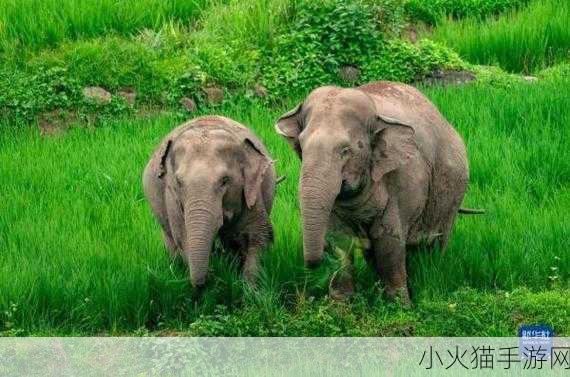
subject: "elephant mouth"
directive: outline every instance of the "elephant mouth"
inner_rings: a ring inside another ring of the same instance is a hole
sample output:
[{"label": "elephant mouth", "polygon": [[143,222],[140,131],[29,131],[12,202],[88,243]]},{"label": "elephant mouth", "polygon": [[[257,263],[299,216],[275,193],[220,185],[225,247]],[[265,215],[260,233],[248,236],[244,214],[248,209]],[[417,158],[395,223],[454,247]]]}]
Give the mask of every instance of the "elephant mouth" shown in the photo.
[{"label": "elephant mouth", "polygon": [[362,191],[365,185],[364,179],[360,179],[358,182],[350,184],[348,181],[343,179],[342,181],[340,193],[337,197],[338,200],[346,200],[351,199],[359,195]]}]

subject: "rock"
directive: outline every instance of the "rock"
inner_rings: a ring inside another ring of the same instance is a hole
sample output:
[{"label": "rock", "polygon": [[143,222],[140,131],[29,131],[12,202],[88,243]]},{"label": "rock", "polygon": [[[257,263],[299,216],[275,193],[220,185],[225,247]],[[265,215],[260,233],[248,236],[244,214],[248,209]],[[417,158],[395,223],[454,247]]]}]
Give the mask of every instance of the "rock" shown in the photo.
[{"label": "rock", "polygon": [[112,97],[111,93],[100,87],[85,87],[82,92],[85,100],[99,105],[105,105],[111,102]]},{"label": "rock", "polygon": [[130,106],[134,106],[136,99],[137,94],[135,90],[131,88],[125,88],[121,90],[117,93],[117,94],[125,100]]},{"label": "rock", "polygon": [[256,84],[254,87],[254,91],[255,95],[261,98],[264,98],[268,96],[268,92],[266,88],[262,85],[260,84]]},{"label": "rock", "polygon": [[422,82],[429,85],[459,85],[467,83],[476,80],[475,74],[469,71],[461,70],[462,71],[446,70],[436,70],[427,76]]},{"label": "rock", "polygon": [[534,76],[523,76],[523,79],[529,82],[534,82],[538,81],[538,78]]},{"label": "rock", "polygon": [[184,97],[180,99],[179,103],[189,112],[195,112],[197,108],[195,101],[187,97]]},{"label": "rock", "polygon": [[217,87],[213,86],[215,87],[207,87],[203,89],[204,92],[206,96],[207,101],[210,103],[215,104],[220,103],[223,101],[224,97],[224,92],[222,88]]},{"label": "rock", "polygon": [[360,71],[361,70],[356,67],[352,66],[344,66],[340,68],[339,72],[339,76],[343,81],[348,82],[353,82],[357,81],[360,76]]}]

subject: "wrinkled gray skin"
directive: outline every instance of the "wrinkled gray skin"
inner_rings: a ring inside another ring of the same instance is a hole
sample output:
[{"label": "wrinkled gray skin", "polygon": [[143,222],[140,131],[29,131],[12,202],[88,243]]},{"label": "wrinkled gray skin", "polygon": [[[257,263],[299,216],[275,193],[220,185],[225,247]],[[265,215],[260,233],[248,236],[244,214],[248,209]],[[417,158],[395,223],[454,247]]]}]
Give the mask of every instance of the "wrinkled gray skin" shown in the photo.
[{"label": "wrinkled gray skin", "polygon": [[305,263],[310,267],[319,264],[322,258],[325,236],[330,224],[337,224],[358,236],[369,240],[370,247],[364,254],[383,280],[389,297],[400,296],[405,302],[409,302],[406,266],[406,247],[423,243],[432,244],[437,240],[443,250],[446,246],[455,218],[465,193],[468,181],[468,166],[464,144],[461,138],[427,98],[412,86],[388,82],[375,82],[361,87],[346,89],[329,86],[316,89],[296,108],[281,117],[276,124],[276,132],[284,136],[302,160],[300,184],[300,197],[303,222],[303,243]]},{"label": "wrinkled gray skin", "polygon": [[272,229],[269,218],[275,187],[273,163],[265,147],[251,131],[233,120],[218,116],[195,118],[175,129],[166,136],[155,151],[145,169],[143,177],[144,190],[153,212],[161,225],[166,246],[174,256],[180,253],[190,268],[191,284],[196,287],[204,285],[207,277],[209,257],[214,239],[218,235],[224,247],[240,253],[244,278],[253,285],[257,269],[257,254],[272,238]]}]

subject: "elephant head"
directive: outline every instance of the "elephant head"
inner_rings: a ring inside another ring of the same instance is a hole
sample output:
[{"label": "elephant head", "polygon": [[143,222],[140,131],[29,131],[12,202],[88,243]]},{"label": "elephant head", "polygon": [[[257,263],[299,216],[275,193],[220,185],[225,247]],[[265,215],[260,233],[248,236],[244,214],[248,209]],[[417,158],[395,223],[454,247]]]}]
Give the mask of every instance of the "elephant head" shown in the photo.
[{"label": "elephant head", "polygon": [[305,264],[310,267],[318,265],[322,259],[325,235],[335,201],[349,199],[361,193],[371,181],[378,181],[386,174],[404,163],[415,146],[413,140],[414,129],[400,121],[379,114],[374,101],[369,94],[357,89],[343,89],[335,87],[322,87],[313,91],[303,103],[281,117],[276,124],[276,131],[286,139],[302,160],[300,184],[300,198],[303,223],[303,244]]},{"label": "elephant head", "polygon": [[257,142],[248,138],[239,138],[227,131],[210,126],[189,129],[172,139],[164,142],[160,151],[160,166],[158,170],[159,178],[165,180],[165,200],[170,221],[179,220],[181,232],[183,256],[190,268],[192,286],[200,286],[205,283],[208,270],[209,256],[215,236],[222,226],[236,220],[244,208],[252,208],[258,199],[264,175],[272,162],[262,151]]}]

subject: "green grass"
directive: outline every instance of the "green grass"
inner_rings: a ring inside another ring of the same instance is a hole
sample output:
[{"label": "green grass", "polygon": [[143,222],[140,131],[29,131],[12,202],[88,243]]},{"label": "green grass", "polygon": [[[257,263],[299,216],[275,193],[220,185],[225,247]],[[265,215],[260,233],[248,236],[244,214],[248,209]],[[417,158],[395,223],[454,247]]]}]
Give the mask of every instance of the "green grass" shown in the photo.
[{"label": "green grass", "polygon": [[301,233],[297,193],[299,163],[284,141],[273,132],[273,122],[285,108],[272,108],[237,96],[210,112],[227,115],[252,127],[264,141],[278,163],[278,173],[289,177],[279,187],[272,216],[277,240],[263,257],[259,291],[251,291],[244,287],[230,256],[213,257],[207,292],[199,298],[190,288],[185,267],[170,261],[161,240],[159,229],[144,199],[140,183],[141,172],[153,147],[179,120],[166,114],[148,119],[115,120],[95,129],[77,127],[59,137],[41,138],[34,127],[0,128],[0,174],[2,178],[0,231],[0,330],[7,334],[85,334],[163,331],[200,335],[513,335],[521,322],[544,322],[552,324],[558,334],[570,334],[569,240],[570,162],[570,99],[567,79],[559,77],[534,84],[513,84],[508,89],[479,85],[425,90],[465,138],[471,163],[471,185],[464,204],[488,209],[485,216],[459,218],[446,254],[413,253],[409,257],[409,274],[415,307],[409,311],[383,301],[373,275],[357,252],[357,295],[350,304],[336,304],[324,299],[330,273],[338,267],[338,262],[330,256],[318,271],[305,271],[302,266]]},{"label": "green grass", "polygon": [[496,64],[508,71],[530,73],[564,60],[570,58],[570,3],[565,0],[539,0],[532,3],[526,8],[518,12],[511,12],[496,19],[481,20],[477,18],[472,18],[456,21],[450,19],[442,20],[434,30],[432,38],[437,41],[447,44],[469,62],[479,64]]},{"label": "green grass", "polygon": [[99,36],[110,33],[122,35],[130,35],[145,28],[156,29],[170,21],[179,21],[185,24],[193,22],[199,15],[212,1],[208,0],[171,0],[167,1],[155,0],[70,0],[66,1],[52,0],[0,0],[0,51],[24,48],[35,50],[47,47],[52,47],[63,41],[75,40]]},{"label": "green grass", "polygon": [[403,3],[408,16],[414,20],[422,21],[428,24],[435,25],[444,18],[449,17],[456,19],[471,17],[482,19],[489,16],[496,15],[509,10],[518,9],[527,4],[531,0],[408,0]]}]

